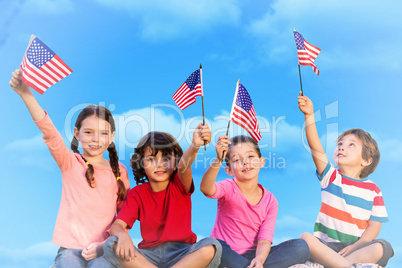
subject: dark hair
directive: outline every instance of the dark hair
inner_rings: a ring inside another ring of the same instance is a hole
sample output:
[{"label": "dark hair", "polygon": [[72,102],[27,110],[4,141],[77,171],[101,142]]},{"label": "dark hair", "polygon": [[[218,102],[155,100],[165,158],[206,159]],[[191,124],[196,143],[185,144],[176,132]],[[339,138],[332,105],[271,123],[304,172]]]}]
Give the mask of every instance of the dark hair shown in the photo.
[{"label": "dark hair", "polygon": [[156,155],[160,150],[163,156],[170,155],[174,155],[176,162],[176,167],[183,154],[183,150],[173,136],[167,133],[163,132],[154,131],[149,133],[142,137],[134,151],[130,161],[130,165],[133,171],[134,177],[137,184],[142,183],[149,181],[144,169],[143,164],[143,160],[145,153],[148,148],[152,151],[152,155]]},{"label": "dark hair", "polygon": [[[83,120],[93,115],[110,123],[112,132],[115,132],[115,125],[114,120],[109,110],[103,106],[95,105],[89,105],[82,110],[78,116],[76,121],[75,126],[79,131],[81,127]],[[91,188],[94,188],[94,169],[92,165],[82,156],[78,150],[78,140],[74,137],[71,143],[71,149],[76,153],[80,154],[82,158],[87,164],[88,167],[85,174],[88,183]],[[107,149],[109,153],[109,158],[111,167],[114,174],[116,178],[120,177],[120,170],[117,153],[115,148],[115,144],[112,142]],[[118,196],[120,200],[124,200],[127,190],[124,184],[120,178],[117,181],[119,188]]]},{"label": "dark hair", "polygon": [[242,143],[249,143],[255,150],[259,158],[260,156],[261,158],[261,152],[259,147],[257,143],[253,138],[243,135],[239,135],[230,139],[231,144],[228,146],[228,150],[225,157],[225,162],[228,167],[230,167],[230,152],[233,147]]},{"label": "dark hair", "polygon": [[352,129],[348,130],[343,133],[338,137],[337,142],[347,135],[353,134],[354,135],[362,142],[362,158],[367,161],[369,161],[370,157],[372,160],[371,164],[363,168],[360,175],[360,178],[365,178],[372,173],[373,173],[377,166],[379,162],[380,158],[380,153],[376,142],[371,136],[369,133],[361,129]]}]

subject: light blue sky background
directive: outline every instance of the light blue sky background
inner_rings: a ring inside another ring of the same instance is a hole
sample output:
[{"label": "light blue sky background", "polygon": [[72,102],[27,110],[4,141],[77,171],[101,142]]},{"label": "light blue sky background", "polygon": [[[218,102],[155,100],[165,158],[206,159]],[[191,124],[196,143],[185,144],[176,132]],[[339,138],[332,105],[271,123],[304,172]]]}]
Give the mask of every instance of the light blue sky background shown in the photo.
[{"label": "light blue sky background", "polygon": [[[274,243],[297,237],[303,232],[311,231],[320,206],[320,190],[311,156],[305,146],[302,115],[297,106],[297,96],[300,89],[295,45],[292,31],[295,27],[308,42],[323,49],[315,62],[321,73],[318,78],[309,66],[302,66],[304,93],[312,99],[319,114],[318,130],[330,160],[338,133],[351,128],[362,128],[370,132],[379,144],[381,159],[378,168],[370,177],[382,189],[390,221],[382,226],[380,236],[389,240],[394,247],[395,255],[388,267],[402,267],[401,203],[402,183],[398,168],[402,168],[401,79],[402,42],[400,13],[402,3],[396,0],[370,1],[240,0],[202,1],[180,0],[153,0],[141,1],[119,0],[30,0],[8,1],[1,0],[0,5],[0,81],[1,87],[0,112],[2,116],[0,176],[0,228],[2,232],[0,243],[0,262],[2,267],[49,267],[58,248],[50,243],[61,194],[61,178],[59,170],[41,139],[41,134],[32,121],[23,103],[8,85],[12,71],[19,66],[31,34],[35,34],[59,55],[73,69],[74,73],[52,87],[43,95],[34,94],[48,113],[68,144],[77,112],[89,103],[101,104],[111,109],[118,124],[116,140],[121,161],[128,167],[130,155],[141,136],[154,129],[172,133],[186,150],[192,129],[200,122],[201,99],[181,113],[170,97],[202,62],[205,98],[205,114],[213,133],[213,143],[225,132],[237,79],[248,89],[254,103],[263,137],[260,143],[268,167],[260,172],[260,183],[277,196],[279,207]],[[199,236],[209,236],[215,218],[216,201],[207,199],[198,190],[202,175],[215,153],[213,145],[209,145],[205,153],[202,149],[193,167],[196,191],[193,197],[193,230]],[[130,234],[138,242],[140,238],[138,224]],[[236,127],[231,127],[231,135],[245,132]],[[222,170],[219,179],[228,178]],[[135,185],[130,168],[130,183]]]}]

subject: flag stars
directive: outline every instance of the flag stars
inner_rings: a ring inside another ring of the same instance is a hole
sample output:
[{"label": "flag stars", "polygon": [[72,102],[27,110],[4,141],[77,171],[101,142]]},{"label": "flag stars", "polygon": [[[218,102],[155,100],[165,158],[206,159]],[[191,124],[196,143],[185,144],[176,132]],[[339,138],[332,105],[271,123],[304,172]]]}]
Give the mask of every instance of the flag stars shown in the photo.
[{"label": "flag stars", "polygon": [[187,78],[186,82],[185,82],[190,89],[190,90],[194,90],[194,89],[196,85],[201,83],[200,78],[200,71],[198,70],[194,72]]},{"label": "flag stars", "polygon": [[242,108],[246,111],[250,111],[252,104],[251,98],[246,90],[242,84],[239,84],[238,95],[236,101],[236,105],[240,106]]},{"label": "flag stars", "polygon": [[38,39],[34,39],[28,49],[27,53],[27,57],[30,62],[38,68],[39,68],[54,57],[54,53],[48,48],[44,45]]}]

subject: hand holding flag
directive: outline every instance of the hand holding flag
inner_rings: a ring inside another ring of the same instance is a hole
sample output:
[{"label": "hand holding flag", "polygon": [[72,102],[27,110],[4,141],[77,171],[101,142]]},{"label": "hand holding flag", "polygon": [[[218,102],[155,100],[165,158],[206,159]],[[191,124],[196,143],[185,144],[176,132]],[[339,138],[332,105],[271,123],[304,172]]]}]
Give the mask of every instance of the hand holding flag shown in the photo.
[{"label": "hand holding flag", "polygon": [[321,49],[317,47],[312,45],[305,40],[302,35],[295,30],[294,31],[294,36],[296,44],[298,57],[298,61],[300,65],[307,65],[312,66],[314,72],[318,75],[319,75],[319,71],[315,65],[314,62],[321,50]]},{"label": "hand holding flag", "polygon": [[[200,69],[193,72],[176,92],[172,97],[175,102],[182,111],[189,106],[196,102],[196,97],[201,95],[202,99],[202,107],[203,125],[205,125],[204,106],[203,94],[202,73],[202,66],[200,63]],[[206,142],[204,142],[204,148],[206,151]]]},{"label": "hand holding flag", "polygon": [[72,73],[72,71],[53,51],[40,40],[36,36],[32,35],[23,59],[21,63],[22,77],[23,82],[34,89],[42,95],[48,88],[62,79]]}]

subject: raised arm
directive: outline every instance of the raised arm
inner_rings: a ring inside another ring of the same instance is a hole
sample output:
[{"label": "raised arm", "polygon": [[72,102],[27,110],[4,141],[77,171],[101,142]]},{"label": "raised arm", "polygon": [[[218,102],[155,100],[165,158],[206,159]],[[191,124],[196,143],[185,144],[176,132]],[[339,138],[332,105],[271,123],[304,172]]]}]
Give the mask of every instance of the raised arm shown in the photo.
[{"label": "raised arm", "polygon": [[21,79],[22,72],[20,69],[16,69],[12,74],[12,78],[9,82],[9,84],[17,94],[21,97],[28,109],[34,121],[38,121],[44,117],[45,113],[37,101],[29,88]]},{"label": "raised arm", "polygon": [[211,140],[211,132],[208,125],[199,124],[196,128],[193,134],[193,139],[191,144],[187,150],[184,153],[178,164],[178,175],[180,180],[181,180],[187,191],[189,191],[191,187],[192,183],[192,173],[191,166],[195,159],[198,153],[199,147],[204,145],[204,141],[208,144]]},{"label": "raised arm", "polygon": [[313,104],[311,100],[307,96],[302,96],[300,92],[298,100],[299,109],[304,113],[305,117],[305,124],[306,136],[309,146],[311,150],[312,157],[316,167],[318,174],[321,175],[325,169],[328,163],[328,159],[325,154],[324,150],[321,144],[318,134],[315,122]]},{"label": "raised arm", "polygon": [[227,136],[220,136],[217,143],[216,144],[215,149],[216,147],[217,156],[211,164],[203,176],[200,186],[200,190],[204,193],[205,196],[212,196],[216,191],[215,181],[220,169],[222,162],[225,157],[226,153],[228,149],[228,145],[230,144],[229,137]]}]

